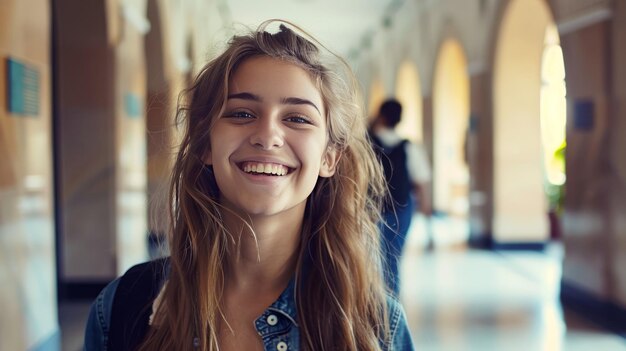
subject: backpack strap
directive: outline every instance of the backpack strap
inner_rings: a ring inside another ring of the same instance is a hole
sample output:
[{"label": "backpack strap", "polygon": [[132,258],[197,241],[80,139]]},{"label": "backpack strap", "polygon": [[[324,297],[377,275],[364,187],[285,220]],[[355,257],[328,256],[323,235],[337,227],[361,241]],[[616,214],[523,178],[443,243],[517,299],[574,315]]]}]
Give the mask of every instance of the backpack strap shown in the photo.
[{"label": "backpack strap", "polygon": [[163,285],[169,266],[169,258],[161,259],[137,265],[129,269],[120,279],[113,301],[111,313],[110,329],[107,343],[109,350],[135,350],[145,338],[149,327],[149,318],[152,312],[152,304]]},{"label": "backpack strap", "polygon": [[398,145],[389,148],[385,150],[387,159],[383,163],[385,167],[385,171],[391,195],[394,201],[394,206],[395,210],[398,210],[398,206],[405,207],[410,200],[410,193],[412,188],[412,184],[409,176],[407,162],[406,145],[410,142],[404,138]]},{"label": "backpack strap", "polygon": [[383,167],[389,191],[390,199],[385,201],[383,211],[387,213],[394,213],[398,207],[405,207],[410,200],[410,193],[412,188],[412,184],[408,173],[406,147],[409,142],[406,138],[396,145],[389,147],[385,146],[380,139],[374,133],[370,131],[369,136],[372,142],[372,146],[379,160]]}]

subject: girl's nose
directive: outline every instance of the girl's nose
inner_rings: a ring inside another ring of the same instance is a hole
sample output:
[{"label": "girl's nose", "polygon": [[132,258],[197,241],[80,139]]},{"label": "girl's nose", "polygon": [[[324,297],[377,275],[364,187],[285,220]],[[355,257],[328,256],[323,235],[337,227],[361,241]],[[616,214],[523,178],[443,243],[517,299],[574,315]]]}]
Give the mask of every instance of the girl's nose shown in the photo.
[{"label": "girl's nose", "polygon": [[281,129],[277,122],[272,120],[272,118],[261,118],[256,125],[250,137],[250,142],[254,147],[266,150],[282,147],[284,143],[284,140]]}]

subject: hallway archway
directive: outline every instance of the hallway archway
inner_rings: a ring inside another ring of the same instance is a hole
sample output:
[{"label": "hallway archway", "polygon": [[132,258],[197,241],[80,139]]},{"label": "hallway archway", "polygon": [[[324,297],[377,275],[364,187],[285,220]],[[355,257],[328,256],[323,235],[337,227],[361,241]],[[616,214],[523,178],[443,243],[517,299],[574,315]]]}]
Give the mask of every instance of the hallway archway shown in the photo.
[{"label": "hallway archway", "polygon": [[496,44],[493,87],[494,137],[494,185],[493,239],[497,243],[523,243],[544,242],[548,237],[547,203],[544,188],[544,174],[541,126],[542,57],[544,52],[547,28],[554,23],[545,1],[537,0],[512,0],[508,4],[501,23]]},{"label": "hallway archway", "polygon": [[369,88],[368,98],[367,102],[368,110],[368,118],[371,119],[378,114],[379,107],[386,97],[386,94],[383,82],[378,76],[372,82]]},{"label": "hallway archway", "polygon": [[469,119],[469,78],[467,72],[467,60],[463,49],[458,41],[453,39],[447,39],[442,44],[439,52],[434,75],[433,100],[433,197],[434,209],[439,212],[461,220],[466,224],[468,212],[468,189],[469,175],[465,152],[465,142]]},{"label": "hallway archway", "polygon": [[416,143],[422,143],[423,139],[423,110],[422,97],[419,77],[417,68],[414,63],[405,60],[400,66],[397,73],[396,85],[395,89],[396,93],[396,97],[403,107],[402,118],[396,129],[400,135]]}]

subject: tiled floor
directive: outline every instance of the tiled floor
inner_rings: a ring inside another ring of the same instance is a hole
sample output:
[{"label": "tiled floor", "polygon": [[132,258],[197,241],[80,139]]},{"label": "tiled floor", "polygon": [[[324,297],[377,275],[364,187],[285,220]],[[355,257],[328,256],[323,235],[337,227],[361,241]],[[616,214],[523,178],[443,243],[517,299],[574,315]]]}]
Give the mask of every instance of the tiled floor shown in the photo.
[{"label": "tiled floor", "polygon": [[91,303],[90,301],[74,301],[72,302],[64,302],[59,307],[59,319],[61,327],[61,333],[62,351],[75,351],[82,350],[84,329],[89,311]]},{"label": "tiled floor", "polygon": [[[578,351],[597,350],[626,351],[626,341],[618,336],[603,331],[580,317],[562,309],[558,299],[559,292],[561,249],[555,244],[545,253],[512,252],[498,253],[466,249],[463,244],[468,238],[463,221],[436,219],[428,226],[418,216],[409,237],[402,266],[403,285],[401,297],[417,349],[421,351],[447,350],[514,351]],[[83,328],[90,305],[85,302],[63,304],[60,308],[63,347],[63,351],[77,351],[81,349]],[[425,250],[426,228],[431,228],[436,244],[434,251]]]},{"label": "tiled floor", "polygon": [[[551,245],[545,253],[527,252],[511,252],[497,253],[480,250],[471,250],[464,247],[467,235],[462,221],[436,219],[427,226],[422,218],[417,218],[409,236],[401,271],[403,283],[401,296],[415,343],[419,350],[438,350],[523,351],[534,350],[557,351],[608,350],[617,351],[626,350],[625,340],[613,334],[607,333],[578,316],[562,310],[558,297],[560,284],[562,251],[559,245]],[[435,250],[425,250],[426,228],[430,228],[436,243]]]}]

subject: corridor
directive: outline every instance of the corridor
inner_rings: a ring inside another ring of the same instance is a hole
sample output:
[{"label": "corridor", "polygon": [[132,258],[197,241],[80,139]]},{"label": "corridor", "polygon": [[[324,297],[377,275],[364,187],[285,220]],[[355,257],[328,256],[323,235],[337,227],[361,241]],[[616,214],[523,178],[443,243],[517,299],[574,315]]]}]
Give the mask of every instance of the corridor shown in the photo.
[{"label": "corridor", "polygon": [[[76,351],[82,348],[83,331],[90,303],[107,284],[133,266],[155,256],[151,242],[170,233],[167,193],[185,133],[184,117],[195,94],[185,95],[207,63],[218,57],[230,39],[273,17],[287,21],[319,41],[323,57],[344,59],[336,67],[349,67],[354,101],[345,105],[360,111],[347,114],[372,131],[384,101],[394,99],[402,106],[401,120],[389,136],[416,148],[403,166],[412,182],[393,189],[414,190],[425,213],[435,213],[431,221],[415,215],[400,269],[402,284],[401,295],[417,350],[626,351],[626,64],[626,0],[273,0],[268,2],[249,0],[0,0],[0,178],[0,351]],[[204,149],[190,155],[203,173],[208,166]],[[331,122],[331,99],[322,102]],[[356,200],[355,196],[335,196],[326,199]],[[220,98],[205,98],[216,108]],[[211,133],[210,126],[191,130]],[[371,176],[360,184],[373,184]],[[375,243],[376,232],[367,237]]]}]

